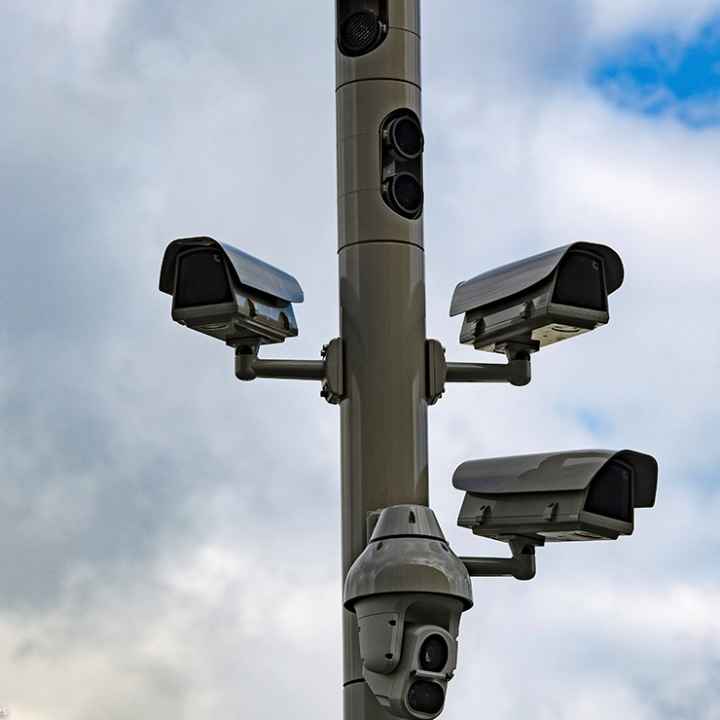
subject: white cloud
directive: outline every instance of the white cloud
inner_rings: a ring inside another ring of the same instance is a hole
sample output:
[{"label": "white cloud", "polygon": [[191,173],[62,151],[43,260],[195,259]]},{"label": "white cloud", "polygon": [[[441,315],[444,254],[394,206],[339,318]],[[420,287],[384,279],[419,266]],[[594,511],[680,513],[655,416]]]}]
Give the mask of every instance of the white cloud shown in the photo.
[{"label": "white cloud", "polygon": [[128,8],[130,4],[129,0],[107,0],[102,3],[91,5],[80,0],[69,0],[65,3],[58,0],[48,0],[44,2],[30,2],[12,13],[55,31],[60,30],[71,43],[81,43],[91,42],[99,47],[106,40],[114,22],[124,9]]},{"label": "white cloud", "polygon": [[615,37],[641,32],[650,33],[671,33],[684,37],[688,37],[710,18],[720,12],[720,4],[715,0],[624,0],[620,1],[592,0],[592,29],[602,42],[611,40]]}]

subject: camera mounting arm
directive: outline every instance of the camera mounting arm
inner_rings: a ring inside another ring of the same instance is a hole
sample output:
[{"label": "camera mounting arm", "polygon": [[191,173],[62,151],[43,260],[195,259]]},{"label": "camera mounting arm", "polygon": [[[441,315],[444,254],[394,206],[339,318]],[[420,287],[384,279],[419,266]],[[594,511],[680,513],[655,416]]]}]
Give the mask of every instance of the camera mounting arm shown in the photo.
[{"label": "camera mounting arm", "polygon": [[235,364],[235,376],[242,381],[251,381],[258,378],[302,380],[319,381],[323,383],[321,394],[330,404],[339,404],[344,397],[343,364],[343,354],[342,339],[336,338],[322,348],[321,352],[322,360],[262,360],[258,358],[258,345],[240,345],[236,347]]},{"label": "camera mounting arm", "polygon": [[476,557],[459,557],[466,567],[471,577],[512,577],[518,580],[527,581],[533,579],[536,573],[535,547],[544,545],[544,541],[520,537],[513,537],[508,540],[512,553],[512,558]]},{"label": "camera mounting arm", "polygon": [[427,397],[429,405],[435,404],[445,392],[445,384],[450,382],[481,383],[507,383],[517,386],[526,386],[531,380],[531,367],[530,352],[526,346],[508,344],[506,355],[508,360],[507,364],[469,363],[454,363],[446,361],[445,349],[438,340],[427,340],[426,346],[427,360]]},{"label": "camera mounting arm", "polygon": [[[336,338],[322,348],[322,360],[295,360],[283,359],[263,360],[258,358],[259,344],[241,344],[236,346],[235,373],[240,381],[250,381],[260,378],[319,381],[323,383],[321,394],[330,404],[338,404],[345,398],[343,371],[344,364],[342,339]],[[444,393],[446,382],[469,382],[492,383],[505,382],[517,386],[527,385],[531,378],[530,354],[525,346],[517,347],[509,345],[507,351],[508,362],[504,364],[470,363],[448,363],[445,358],[445,350],[439,341],[429,339],[426,343],[427,365],[427,399],[429,404],[435,404]]]}]

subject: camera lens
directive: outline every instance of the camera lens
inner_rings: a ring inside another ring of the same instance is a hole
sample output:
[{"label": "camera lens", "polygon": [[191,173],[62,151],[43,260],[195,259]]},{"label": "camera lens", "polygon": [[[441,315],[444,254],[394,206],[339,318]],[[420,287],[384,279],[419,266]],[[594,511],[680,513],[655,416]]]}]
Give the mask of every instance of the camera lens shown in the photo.
[{"label": "camera lens", "polygon": [[204,249],[197,251],[189,251],[179,256],[175,293],[175,307],[179,308],[226,303],[232,301],[231,291],[222,256],[210,249]]},{"label": "camera lens", "polygon": [[443,688],[438,684],[433,682],[422,680],[418,680],[413,683],[409,690],[407,699],[409,707],[414,711],[433,715],[439,713],[443,708],[445,696]]},{"label": "camera lens", "polygon": [[560,265],[552,302],[601,311],[607,311],[607,298],[602,263],[595,255],[580,251],[569,251]]},{"label": "camera lens", "polygon": [[381,21],[374,13],[367,11],[362,11],[353,14],[342,23],[340,30],[340,43],[344,53],[350,55],[360,55],[372,50],[379,40],[381,32]]},{"label": "camera lens", "polygon": [[392,177],[389,184],[390,201],[400,213],[410,218],[414,218],[418,217],[422,209],[423,203],[423,190],[421,185],[415,177],[409,173],[401,173]]},{"label": "camera lens", "polygon": [[430,635],[423,643],[420,650],[420,665],[422,669],[432,672],[441,672],[447,664],[448,658],[448,647],[445,639],[438,635]]},{"label": "camera lens", "polygon": [[415,159],[423,152],[424,146],[424,137],[419,123],[412,116],[404,116],[398,118],[393,121],[388,129],[388,140],[395,151],[402,157],[406,159]]}]

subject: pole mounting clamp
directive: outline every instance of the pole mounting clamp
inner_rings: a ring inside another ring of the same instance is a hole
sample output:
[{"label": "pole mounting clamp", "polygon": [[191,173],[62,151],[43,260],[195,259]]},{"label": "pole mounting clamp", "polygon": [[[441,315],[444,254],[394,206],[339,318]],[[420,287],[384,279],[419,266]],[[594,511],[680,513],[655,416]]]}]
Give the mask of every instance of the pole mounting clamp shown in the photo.
[{"label": "pole mounting clamp", "polygon": [[447,362],[444,348],[438,340],[427,339],[426,344],[426,398],[429,405],[435,404],[443,395],[446,383],[508,383],[515,386],[525,386],[531,381],[531,366],[530,353],[524,348],[508,347],[506,354],[507,360],[506,364],[470,363]]},{"label": "pole mounting clamp", "polygon": [[323,347],[321,352],[322,360],[300,360],[282,359],[265,360],[258,358],[258,345],[237,346],[235,358],[235,376],[242,381],[252,381],[258,378],[317,381],[322,383],[321,397],[325,398],[329,403],[338,405],[345,397],[343,341],[337,337]]},{"label": "pole mounting clamp", "polygon": [[344,369],[344,359],[343,342],[341,338],[335,338],[322,348],[321,355],[324,359],[325,367],[325,373],[321,393],[321,397],[325,398],[328,403],[336,405],[341,403],[345,396]]}]

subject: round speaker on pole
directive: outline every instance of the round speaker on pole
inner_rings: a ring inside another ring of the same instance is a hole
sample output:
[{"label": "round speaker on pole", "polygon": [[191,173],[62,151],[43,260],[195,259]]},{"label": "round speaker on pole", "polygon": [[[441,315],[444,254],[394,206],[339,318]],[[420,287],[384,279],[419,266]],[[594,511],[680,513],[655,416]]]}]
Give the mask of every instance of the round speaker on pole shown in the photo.
[{"label": "round speaker on pole", "polygon": [[340,26],[339,43],[343,53],[350,56],[360,56],[374,49],[380,42],[384,28],[381,20],[375,13],[368,11],[360,11],[349,16]]}]

